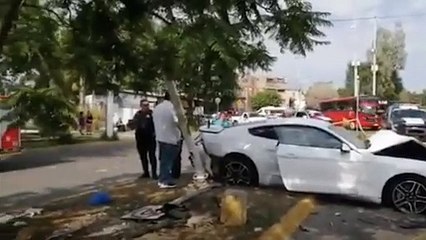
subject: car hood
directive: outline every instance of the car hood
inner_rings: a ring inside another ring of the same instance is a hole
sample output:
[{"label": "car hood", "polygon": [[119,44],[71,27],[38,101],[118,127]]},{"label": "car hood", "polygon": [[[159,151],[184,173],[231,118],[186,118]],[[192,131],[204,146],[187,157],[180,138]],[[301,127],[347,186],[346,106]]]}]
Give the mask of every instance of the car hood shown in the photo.
[{"label": "car hood", "polygon": [[426,145],[425,145],[414,137],[400,135],[391,130],[380,130],[374,134],[369,138],[370,146],[368,149],[369,152],[375,153],[393,146],[399,145],[405,143],[412,141],[414,141],[423,146],[426,148]]}]

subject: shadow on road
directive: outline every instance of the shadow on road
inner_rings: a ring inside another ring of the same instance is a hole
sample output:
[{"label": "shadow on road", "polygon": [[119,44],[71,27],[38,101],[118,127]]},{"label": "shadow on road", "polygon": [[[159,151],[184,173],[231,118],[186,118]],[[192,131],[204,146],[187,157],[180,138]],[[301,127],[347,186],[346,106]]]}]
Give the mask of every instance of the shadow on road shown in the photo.
[{"label": "shadow on road", "polygon": [[[64,198],[70,198],[87,195],[92,192],[105,189],[119,184],[123,184],[135,181],[137,179],[137,175],[133,174],[124,174],[124,175],[102,179],[91,184],[87,184],[78,186],[71,188],[47,188],[46,193],[28,192],[16,194],[5,197],[0,198],[0,213],[5,211],[12,210],[20,208],[37,207],[41,207],[47,205],[52,201]],[[63,208],[63,204],[57,206]]]},{"label": "shadow on road", "polygon": [[94,158],[111,157],[116,157],[125,156],[128,151],[135,149],[133,142],[126,140],[114,142],[101,142],[78,144],[37,149],[32,149],[22,152],[22,154],[10,156],[6,159],[0,161],[0,173],[23,170],[28,169],[48,166],[72,162],[80,160],[85,160],[89,161]]}]

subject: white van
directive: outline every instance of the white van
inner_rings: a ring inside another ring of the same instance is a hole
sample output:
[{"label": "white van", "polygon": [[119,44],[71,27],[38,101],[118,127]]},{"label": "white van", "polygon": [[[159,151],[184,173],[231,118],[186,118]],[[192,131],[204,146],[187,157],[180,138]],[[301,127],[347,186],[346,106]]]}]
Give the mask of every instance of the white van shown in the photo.
[{"label": "white van", "polygon": [[287,109],[288,108],[283,107],[279,107],[267,106],[268,107],[263,107],[258,110],[257,113],[261,116],[267,116],[278,117],[283,115]]}]

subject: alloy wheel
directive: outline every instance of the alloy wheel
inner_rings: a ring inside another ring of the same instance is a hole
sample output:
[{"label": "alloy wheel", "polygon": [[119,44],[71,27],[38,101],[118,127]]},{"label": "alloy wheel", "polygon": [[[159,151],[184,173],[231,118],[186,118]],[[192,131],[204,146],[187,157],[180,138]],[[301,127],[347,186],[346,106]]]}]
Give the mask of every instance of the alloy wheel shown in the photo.
[{"label": "alloy wheel", "polygon": [[404,180],[395,186],[392,192],[392,200],[393,204],[396,208],[402,212],[407,213],[411,213],[418,214],[422,213],[426,211],[426,189],[425,185],[417,181],[413,180]]},{"label": "alloy wheel", "polygon": [[225,179],[227,183],[234,185],[250,185],[251,183],[250,169],[243,163],[236,161],[229,161],[225,166]]}]

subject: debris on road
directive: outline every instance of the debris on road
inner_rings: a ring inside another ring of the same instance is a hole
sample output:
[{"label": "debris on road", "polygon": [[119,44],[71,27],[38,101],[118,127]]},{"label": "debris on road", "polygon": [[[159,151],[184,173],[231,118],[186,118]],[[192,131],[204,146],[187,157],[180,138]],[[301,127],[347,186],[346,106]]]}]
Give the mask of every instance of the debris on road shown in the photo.
[{"label": "debris on road", "polygon": [[120,223],[122,224],[117,224],[103,228],[102,231],[97,232],[89,234],[90,235],[86,236],[88,238],[106,236],[112,236],[120,234],[120,233],[129,228],[129,225],[125,223]]},{"label": "debris on road", "polygon": [[404,218],[400,224],[399,222],[399,227],[406,229],[417,229],[426,228],[426,220],[424,217],[416,216],[414,217],[407,217],[405,220]]},{"label": "debris on road", "polygon": [[29,208],[24,211],[15,211],[13,212],[0,214],[0,224],[5,224],[10,223],[15,221],[13,220],[24,218],[32,218],[37,215],[39,215],[42,213],[43,209],[41,208]]},{"label": "debris on road", "polygon": [[186,190],[187,192],[188,193],[183,196],[175,199],[174,200],[169,202],[171,204],[177,205],[181,205],[182,203],[187,201],[197,196],[210,190],[221,186],[221,184],[214,183],[212,184],[204,185],[200,187],[198,187],[194,185],[188,185],[187,189]]},{"label": "debris on road", "polygon": [[19,227],[26,226],[28,225],[26,222],[22,221],[17,221],[13,223],[14,228],[15,227]]},{"label": "debris on road", "polygon": [[97,206],[106,205],[112,202],[112,199],[109,193],[103,191],[99,191],[94,193],[93,193],[89,199],[89,205],[93,206]]},{"label": "debris on road", "polygon": [[132,220],[136,221],[141,220],[141,221],[146,220],[157,220],[162,217],[165,216],[162,205],[148,205],[150,206],[145,206],[141,208],[135,210],[121,217],[122,220]]}]

